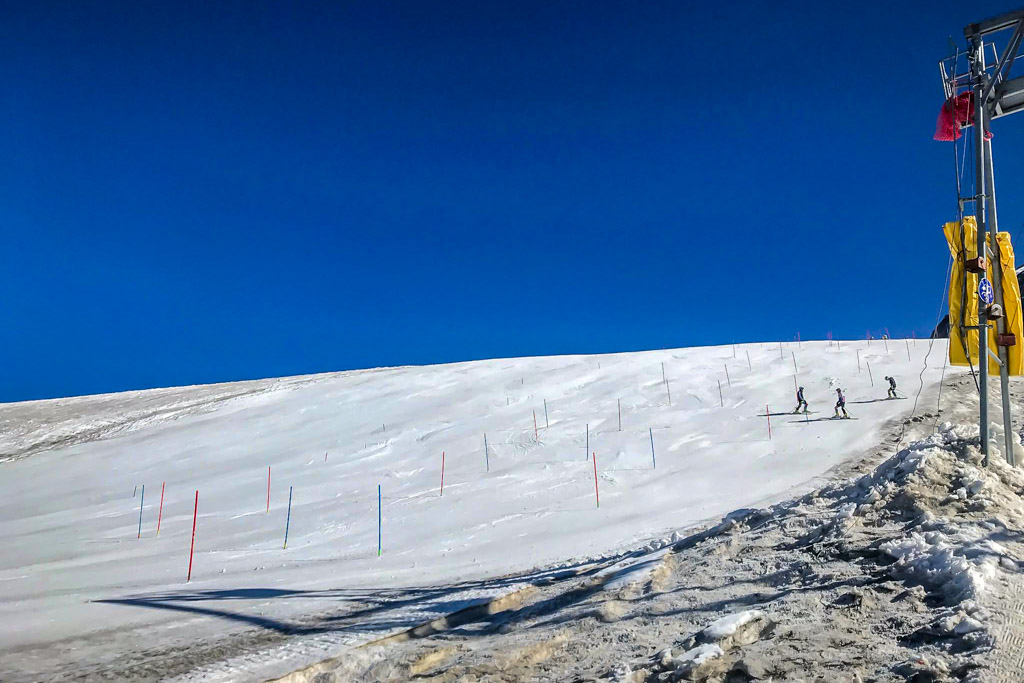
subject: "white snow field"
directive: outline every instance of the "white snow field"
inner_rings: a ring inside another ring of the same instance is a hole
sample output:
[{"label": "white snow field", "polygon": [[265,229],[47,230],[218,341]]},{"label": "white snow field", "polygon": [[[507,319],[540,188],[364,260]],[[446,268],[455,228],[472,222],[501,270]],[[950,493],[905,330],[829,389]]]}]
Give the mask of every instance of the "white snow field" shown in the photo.
[{"label": "white snow field", "polygon": [[[449,586],[380,616],[368,610],[366,629],[313,629],[302,647],[287,647],[266,656],[234,657],[230,650],[194,658],[195,668],[164,672],[192,678],[251,679],[275,675],[516,586],[497,577],[607,554],[742,508],[766,503],[812,486],[831,466],[879,445],[882,425],[911,411],[920,384],[933,391],[943,371],[946,341],[916,341],[829,342],[771,343],[602,355],[523,358],[339,373],[289,379],[2,405],[0,445],[0,650],[0,680],[84,678],[213,642],[233,632],[267,630],[287,641],[290,621],[345,608],[348,601],[371,605],[397,589]],[[812,415],[774,415],[794,410],[794,358]],[[831,420],[836,386],[845,389],[852,420]],[[198,489],[198,525],[191,583],[186,583],[195,497]],[[886,374],[895,375],[905,400],[886,401]],[[595,504],[594,467],[586,452],[588,423],[590,451],[596,453],[601,507]],[[378,557],[378,484],[383,494],[383,553]],[[293,494],[287,549],[283,548],[290,488]],[[158,510],[163,482],[166,486],[158,537]],[[271,470],[270,512],[266,512],[268,466]],[[445,454],[444,494],[440,496],[442,450]],[[771,406],[771,440],[764,411]],[[141,540],[137,539],[143,485]]]}]

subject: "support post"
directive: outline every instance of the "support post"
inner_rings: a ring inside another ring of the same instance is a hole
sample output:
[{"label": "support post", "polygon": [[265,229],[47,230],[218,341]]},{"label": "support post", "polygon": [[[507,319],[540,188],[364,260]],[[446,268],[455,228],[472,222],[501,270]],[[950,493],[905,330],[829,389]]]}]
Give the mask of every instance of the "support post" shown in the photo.
[{"label": "support post", "polygon": [[[988,230],[992,236],[992,257],[993,287],[995,295],[995,301],[1005,312],[1002,283],[1001,262],[1001,250],[997,240],[998,226],[991,139],[985,141],[985,153],[987,164],[985,175],[987,193],[989,202],[988,217]],[[1004,457],[1008,464],[1015,466],[1012,436],[1013,431],[1009,384],[1008,361],[1008,349],[1004,346],[997,346],[997,351],[1000,362],[1000,388],[1003,417]],[[996,332],[1000,335],[1006,333],[1006,322],[1004,317],[996,320]]]},{"label": "support post", "polygon": [[[985,188],[987,167],[985,150],[986,110],[983,95],[985,84],[984,73],[985,65],[984,44],[980,36],[976,35],[972,41],[973,56],[969,61],[974,85],[975,105],[974,133],[975,137],[975,209],[977,224],[977,255],[980,259],[986,255],[987,223]],[[988,466],[989,456],[988,387],[988,352],[987,315],[985,309],[979,305],[978,316],[979,420],[980,442],[984,465]]]}]

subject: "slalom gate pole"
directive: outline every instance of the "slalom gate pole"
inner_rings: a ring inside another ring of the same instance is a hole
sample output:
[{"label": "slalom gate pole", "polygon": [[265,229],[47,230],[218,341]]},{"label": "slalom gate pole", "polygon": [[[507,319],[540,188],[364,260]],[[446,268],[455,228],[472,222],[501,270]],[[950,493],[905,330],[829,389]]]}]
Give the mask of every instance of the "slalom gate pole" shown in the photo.
[{"label": "slalom gate pole", "polygon": [[442,455],[441,480],[440,487],[440,496],[443,497],[444,474],[445,466],[445,453],[443,450]]},{"label": "slalom gate pole", "polygon": [[870,364],[868,361],[866,364],[869,375],[869,378],[871,382],[871,386],[873,387],[873,377],[871,371]]},{"label": "slalom gate pole", "polygon": [[198,499],[198,491],[196,491],[195,498],[194,517],[189,561],[187,579],[188,583],[190,580],[193,562],[193,558],[195,542],[197,521]]},{"label": "slalom gate pole", "polygon": [[539,440],[538,430],[537,426],[536,413],[534,409],[533,412],[533,419],[535,431],[535,440]]},{"label": "slalom gate pole", "polygon": [[668,405],[671,406],[671,397],[670,384],[668,380],[666,380],[665,384],[667,393],[668,401]]},{"label": "slalom gate pole", "polygon": [[290,515],[292,503],[292,496],[293,488],[291,485],[289,488],[289,496],[288,509],[286,521],[286,531],[285,533],[283,549],[287,549],[287,544],[288,536],[290,525]]},{"label": "slalom gate pole", "polygon": [[667,381],[666,380],[665,363],[663,362],[662,361],[661,366],[663,377],[663,382]]},{"label": "slalom gate pole", "polygon": [[485,461],[486,471],[489,472],[489,458],[487,438],[486,432],[484,435],[484,439]]},{"label": "slalom gate pole", "polygon": [[618,422],[618,431],[622,432],[621,423],[621,399],[617,399]]},{"label": "slalom gate pole", "polygon": [[165,483],[163,481],[161,489],[161,496],[159,508],[158,519],[158,523],[156,533],[157,537],[160,531],[162,518],[162,508],[164,499]]},{"label": "slalom gate pole", "polygon": [[596,452],[594,452],[593,455],[594,475],[595,479],[595,491],[596,507],[599,508],[600,506],[599,498],[598,479],[597,471]]},{"label": "slalom gate pole", "polygon": [[769,440],[773,439],[772,438],[770,419],[770,409],[767,403],[766,406],[766,414],[768,429]]},{"label": "slalom gate pole", "polygon": [[141,540],[141,529],[143,513],[144,495],[145,486],[143,483],[142,488],[142,493],[140,501],[140,507],[139,518],[138,533],[137,538]]},{"label": "slalom gate pole", "polygon": [[378,557],[381,557],[382,547],[382,499],[381,486],[379,483],[378,488]]},{"label": "slalom gate pole", "polygon": [[749,354],[749,351],[745,351],[748,363],[748,371],[752,371],[752,367]]},{"label": "slalom gate pole", "polygon": [[723,394],[720,380],[717,380],[718,388],[720,395],[720,407],[724,407],[724,398]]},{"label": "slalom gate pole", "polygon": [[858,372],[859,373],[861,372],[860,353],[858,348],[856,351],[857,358]]},{"label": "slalom gate pole", "polygon": [[267,487],[267,501],[266,514],[269,514],[270,501],[271,481],[271,468],[272,467],[268,466]]},{"label": "slalom gate pole", "polygon": [[328,453],[329,452],[325,451],[325,457],[324,461],[326,464],[328,457]]},{"label": "slalom gate pole", "polygon": [[723,365],[727,379],[727,383],[731,388],[731,379],[728,370],[727,364],[723,364]]},{"label": "slalom gate pole", "polygon": [[908,358],[908,362],[911,361],[910,344],[909,340],[905,340],[906,347]]},{"label": "slalom gate pole", "polygon": [[652,428],[649,428],[650,439],[651,443],[652,455],[652,464],[654,469],[656,469],[656,460],[655,449],[653,439],[653,432]]},{"label": "slalom gate pole", "polygon": [[782,342],[780,342],[779,345],[780,355],[780,359],[784,359],[783,349]]},{"label": "slalom gate pole", "polygon": [[791,353],[794,367],[794,373],[798,375],[798,371],[797,362],[795,356],[795,352]]},{"label": "slalom gate pole", "polygon": [[546,399],[543,400],[544,405],[544,409],[545,419],[546,429],[550,428],[549,427],[549,423],[548,412],[547,408]]}]

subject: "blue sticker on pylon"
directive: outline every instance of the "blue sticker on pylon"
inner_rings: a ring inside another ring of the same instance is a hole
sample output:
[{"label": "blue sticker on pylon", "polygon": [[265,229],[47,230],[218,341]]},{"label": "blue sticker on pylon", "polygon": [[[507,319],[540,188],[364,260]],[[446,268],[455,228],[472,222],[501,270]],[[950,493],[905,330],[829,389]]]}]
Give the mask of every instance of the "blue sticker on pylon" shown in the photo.
[{"label": "blue sticker on pylon", "polygon": [[979,298],[987,305],[993,304],[994,299],[994,292],[991,284],[987,278],[982,278],[979,283],[978,288]]}]

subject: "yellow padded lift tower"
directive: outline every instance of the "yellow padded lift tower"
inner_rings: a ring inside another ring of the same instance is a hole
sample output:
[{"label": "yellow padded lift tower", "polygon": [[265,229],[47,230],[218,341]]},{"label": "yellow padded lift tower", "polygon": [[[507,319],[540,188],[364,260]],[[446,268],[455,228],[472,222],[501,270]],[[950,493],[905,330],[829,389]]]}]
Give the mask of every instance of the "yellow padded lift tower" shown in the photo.
[{"label": "yellow padded lift tower", "polygon": [[[980,363],[978,334],[979,304],[978,286],[981,273],[968,272],[964,266],[977,258],[977,224],[974,216],[965,216],[962,228],[959,222],[947,222],[943,228],[953,259],[949,293],[949,360],[952,365],[976,366]],[[1017,342],[1024,337],[1024,319],[1021,312],[1021,297],[1015,269],[1015,258],[1009,233],[1001,232],[996,235],[996,246],[992,245],[991,235],[988,236],[989,253],[998,255],[998,264],[994,258],[986,261],[986,275],[990,282],[1000,282],[1002,289],[1003,314],[1005,326],[1002,334],[998,333],[996,325],[989,325],[988,347],[993,349],[1002,347],[1006,349],[1008,374],[1015,377],[1024,374],[1024,348]],[[989,371],[994,374],[999,373],[998,361],[989,355]],[[989,309],[987,318],[996,318],[992,314],[1001,312]],[[997,266],[1001,270],[998,278],[993,271]]]}]

